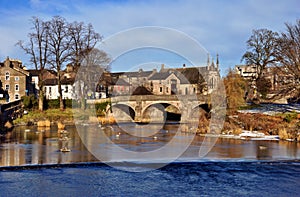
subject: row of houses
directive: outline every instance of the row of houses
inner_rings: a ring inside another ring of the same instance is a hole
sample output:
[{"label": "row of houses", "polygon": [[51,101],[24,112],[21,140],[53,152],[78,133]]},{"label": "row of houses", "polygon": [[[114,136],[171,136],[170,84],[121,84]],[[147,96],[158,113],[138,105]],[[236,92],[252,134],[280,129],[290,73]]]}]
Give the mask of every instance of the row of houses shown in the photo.
[{"label": "row of houses", "polygon": [[[279,67],[273,66],[275,67],[267,67],[262,73],[261,77],[262,77],[269,81],[270,86],[271,84],[270,91],[271,92],[277,92],[294,83],[296,83],[294,75],[287,70],[283,67]],[[256,65],[236,65],[235,68],[236,73],[243,77],[245,79],[250,82],[254,82],[257,78],[258,76],[257,69]]]},{"label": "row of houses", "polygon": [[[60,73],[61,79],[62,95],[63,99],[77,99],[83,95],[88,98],[92,99],[105,98],[111,96],[139,94],[169,95],[174,94],[186,95],[193,94],[204,94],[212,91],[220,79],[220,75],[218,58],[216,64],[208,59],[207,65],[200,67],[188,67],[184,64],[181,68],[167,68],[162,64],[160,70],[155,69],[151,70],[143,69],[133,72],[109,72],[102,70],[87,68],[83,72],[82,78],[80,78],[77,71],[72,64],[67,65],[65,70]],[[1,102],[9,102],[21,99],[22,96],[33,94],[38,96],[38,79],[42,71],[27,69],[20,60],[16,60],[8,58],[2,63],[0,63],[0,98]],[[44,69],[42,75],[43,86],[46,99],[56,99],[59,97],[58,88],[58,81],[57,74],[54,70]]]}]

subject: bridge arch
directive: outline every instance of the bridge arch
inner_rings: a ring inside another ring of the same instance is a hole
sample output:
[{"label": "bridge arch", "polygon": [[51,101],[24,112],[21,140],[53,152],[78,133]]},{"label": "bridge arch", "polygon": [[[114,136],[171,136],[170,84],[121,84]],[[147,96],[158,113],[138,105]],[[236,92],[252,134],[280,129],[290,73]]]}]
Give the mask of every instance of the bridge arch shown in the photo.
[{"label": "bridge arch", "polygon": [[[141,114],[142,119],[146,121],[147,122],[151,121],[149,120],[156,122],[165,122],[167,119],[171,120],[175,120],[173,119],[180,121],[181,115],[181,111],[178,106],[177,106],[170,102],[163,102],[159,101],[161,102],[153,102],[149,104],[148,104],[142,109]],[[171,112],[168,112],[166,108],[171,107]]]},{"label": "bridge arch", "polygon": [[135,108],[127,104],[123,103],[115,103],[117,104],[112,104],[111,109],[112,112],[114,117],[117,121],[131,121],[135,119],[136,113]]},{"label": "bridge arch", "polygon": [[189,117],[190,117],[189,119],[194,122],[203,121],[205,118],[205,121],[209,119],[209,115],[210,109],[208,104],[198,104],[194,106],[193,106],[190,112]]},{"label": "bridge arch", "polygon": [[194,110],[198,109],[203,110],[207,113],[211,112],[210,111],[210,106],[208,104],[204,103],[205,104],[197,104],[192,107],[192,110]]}]

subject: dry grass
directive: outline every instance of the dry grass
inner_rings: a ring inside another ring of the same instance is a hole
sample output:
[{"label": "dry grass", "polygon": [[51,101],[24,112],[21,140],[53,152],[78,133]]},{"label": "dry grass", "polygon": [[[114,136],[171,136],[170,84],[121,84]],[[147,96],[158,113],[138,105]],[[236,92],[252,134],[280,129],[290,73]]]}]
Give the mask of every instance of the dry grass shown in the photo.
[{"label": "dry grass", "polygon": [[285,128],[281,128],[283,129],[279,129],[279,133],[278,134],[280,139],[281,139],[285,140],[289,138],[289,136]]}]

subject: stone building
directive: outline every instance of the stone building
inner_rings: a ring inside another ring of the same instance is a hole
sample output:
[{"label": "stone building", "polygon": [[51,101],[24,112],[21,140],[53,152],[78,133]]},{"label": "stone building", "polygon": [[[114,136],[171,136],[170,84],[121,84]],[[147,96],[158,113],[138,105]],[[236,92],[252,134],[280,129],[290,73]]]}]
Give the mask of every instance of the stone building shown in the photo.
[{"label": "stone building", "polygon": [[163,64],[160,71],[155,73],[150,77],[148,79],[148,85],[153,93],[158,95],[163,94],[167,95],[172,94],[189,95],[193,94],[210,93],[215,89],[220,80],[219,66],[218,57],[216,64],[208,59],[206,66],[200,67],[188,67],[184,64],[182,68],[165,68]]},{"label": "stone building", "polygon": [[31,83],[30,73],[25,69],[27,68],[23,66],[21,61],[19,60],[14,60],[7,57],[7,58],[4,62],[0,64],[0,78],[4,91],[5,89],[8,93],[8,97],[6,99],[7,102],[11,102],[13,101],[20,100],[22,96],[28,95],[33,92],[34,87]]},{"label": "stone building", "polygon": [[33,94],[37,97],[38,97],[39,85],[38,87],[39,79],[39,75],[41,75],[41,79],[44,84],[45,80],[54,79],[58,76],[57,75],[55,71],[49,69],[45,69],[41,71],[40,70],[30,69],[28,70],[31,76],[31,82],[34,88],[33,90]]},{"label": "stone building", "polygon": [[151,71],[145,71],[141,69],[135,72],[125,72],[111,73],[111,77],[113,82],[110,86],[109,90],[114,93],[118,92],[123,95],[131,95],[139,87],[145,88],[150,92],[155,95],[165,95],[178,94],[185,95],[207,93],[211,93],[215,89],[217,84],[220,80],[219,60],[217,55],[216,65],[208,56],[207,64],[206,66],[198,67],[188,67],[184,64],[182,68],[165,68],[164,64],[161,65],[161,68],[158,72],[155,68]]}]

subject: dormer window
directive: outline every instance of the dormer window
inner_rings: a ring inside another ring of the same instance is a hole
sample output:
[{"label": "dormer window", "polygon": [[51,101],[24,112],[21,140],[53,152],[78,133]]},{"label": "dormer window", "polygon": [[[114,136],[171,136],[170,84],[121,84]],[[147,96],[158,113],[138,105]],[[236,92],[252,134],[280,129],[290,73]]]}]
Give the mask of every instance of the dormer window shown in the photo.
[{"label": "dormer window", "polygon": [[10,80],[10,74],[11,73],[7,72],[5,74],[5,80]]}]

